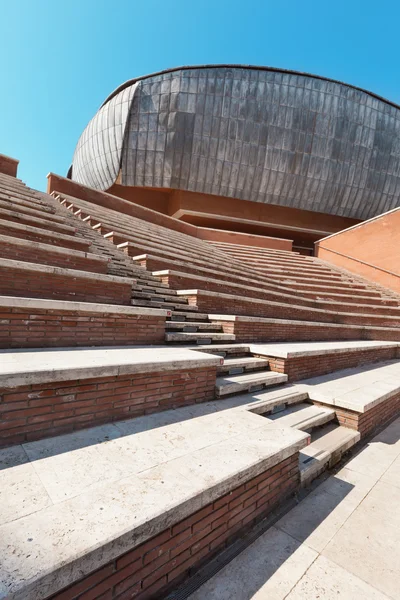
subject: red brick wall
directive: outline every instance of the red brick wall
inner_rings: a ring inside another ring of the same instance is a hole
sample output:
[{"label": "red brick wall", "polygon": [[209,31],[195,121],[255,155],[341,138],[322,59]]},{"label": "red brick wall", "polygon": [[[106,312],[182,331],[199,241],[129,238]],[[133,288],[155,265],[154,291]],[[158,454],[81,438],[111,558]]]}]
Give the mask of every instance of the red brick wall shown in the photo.
[{"label": "red brick wall", "polygon": [[335,354],[324,354],[313,356],[294,357],[285,359],[273,357],[266,357],[269,362],[270,370],[287,374],[289,381],[297,381],[303,379],[333,372],[344,369],[377,362],[393,359],[397,358],[398,350],[396,347],[388,348],[365,350],[360,350],[356,352],[341,353]]},{"label": "red brick wall", "polygon": [[35,230],[35,228],[26,226],[27,227],[13,227],[14,223],[10,222],[10,225],[4,221],[0,223],[0,234],[2,235],[15,237],[23,239],[46,243],[58,246],[84,251],[89,249],[90,243],[80,238],[75,238],[72,236],[65,236],[50,232],[43,233],[39,230]]},{"label": "red brick wall", "polygon": [[298,322],[290,322],[264,323],[260,321],[246,322],[236,321],[214,321],[222,325],[224,333],[235,334],[237,343],[252,342],[292,341],[353,340],[360,340],[365,339],[387,341],[400,341],[400,330],[371,329],[357,328],[349,328],[344,325],[332,328],[322,325],[324,324],[312,326],[306,323]]},{"label": "red brick wall", "polygon": [[[277,310],[280,316],[283,311],[287,314],[297,315],[301,318],[308,320],[319,320],[327,322],[336,322],[335,315],[327,314],[327,311],[336,311],[357,313],[356,317],[351,316],[351,322],[357,322],[357,315],[369,314],[377,310],[369,305],[363,307],[362,302],[358,304],[341,300],[339,304],[336,300],[322,301],[316,302],[312,299],[307,300],[303,297],[283,290],[280,295],[279,291],[274,292],[262,289],[252,289],[244,288],[240,284],[234,285],[228,282],[212,282],[204,280],[198,280],[170,274],[159,277],[162,282],[168,284],[172,289],[181,290],[197,288],[204,290],[253,298],[263,300],[270,300],[283,306],[275,306],[273,314],[264,314],[267,309],[263,307],[263,316],[278,317]],[[400,325],[400,307],[387,307],[377,299],[374,304],[379,305],[379,315],[398,316]],[[244,301],[239,296],[239,303],[235,303],[235,307]],[[240,313],[236,311],[232,314],[244,314],[249,315],[250,313]],[[349,318],[342,317],[347,323]],[[288,304],[289,309],[284,306]]]},{"label": "red brick wall", "polygon": [[[339,323],[383,327],[395,327],[400,328],[400,318],[387,319],[384,315],[380,316],[375,312],[374,316],[358,314],[344,314],[339,315],[322,310],[311,310],[305,307],[297,307],[290,304],[281,304],[273,302],[266,302],[262,303],[252,302],[251,298],[245,298],[241,297],[231,298],[212,296],[202,293],[200,288],[197,294],[183,296],[189,299],[189,304],[196,304],[200,312],[212,314],[228,314],[244,316],[253,316],[266,318],[303,320],[306,321]],[[372,309],[368,309],[372,313]]]},{"label": "red brick wall", "polygon": [[353,228],[347,229],[334,236],[316,243],[316,255],[320,258],[398,292],[400,292],[400,266],[399,258],[400,236],[400,208],[365,222]]},{"label": "red brick wall", "polygon": [[298,452],[291,457],[240,486],[129,552],[121,556],[64,590],[52,596],[47,600],[119,600],[156,598],[160,600],[165,597],[166,593],[196,571],[198,567],[206,562],[259,520],[264,517],[280,502],[296,490],[299,484]]},{"label": "red brick wall", "polygon": [[54,232],[69,235],[74,235],[74,231],[68,231],[69,228],[63,224],[53,220],[29,215],[20,211],[3,209],[0,206],[0,218],[14,223],[26,225],[34,227],[44,228]]},{"label": "red brick wall", "polygon": [[10,157],[0,154],[0,172],[13,177],[16,177],[17,173],[18,165],[19,161]]},{"label": "red brick wall", "polygon": [[164,343],[165,333],[165,317],[161,316],[136,315],[75,311],[66,311],[29,308],[30,309],[0,307],[0,348],[4,349],[13,348],[37,348],[85,346],[112,346],[126,344],[143,344]]},{"label": "red brick wall", "polygon": [[397,394],[387,399],[364,413],[359,413],[346,409],[335,407],[335,411],[340,424],[346,427],[354,429],[360,432],[362,438],[370,433],[377,427],[384,424],[400,413],[400,393]]},{"label": "red brick wall", "polygon": [[52,251],[52,247],[46,248],[42,248],[32,245],[26,246],[0,240],[0,257],[8,259],[61,267],[81,270],[91,272],[107,274],[107,261],[96,259],[92,257],[80,256],[72,255],[67,251],[63,253]]},{"label": "red brick wall", "polygon": [[132,280],[128,279],[124,282],[107,282],[81,276],[68,276],[64,274],[50,273],[20,268],[7,267],[0,264],[0,295],[22,297],[42,298],[51,299],[106,303],[111,304],[130,305]]},{"label": "red brick wall", "polygon": [[216,367],[205,367],[197,369],[136,374],[47,383],[0,389],[0,447],[57,435],[88,427],[121,419],[130,418],[168,409],[210,400],[214,399],[216,372]]},{"label": "red brick wall", "polygon": [[257,235],[239,232],[208,228],[202,227],[198,227],[198,237],[204,240],[234,244],[241,246],[245,246],[265,248],[289,251],[292,251],[292,240],[288,239]]}]

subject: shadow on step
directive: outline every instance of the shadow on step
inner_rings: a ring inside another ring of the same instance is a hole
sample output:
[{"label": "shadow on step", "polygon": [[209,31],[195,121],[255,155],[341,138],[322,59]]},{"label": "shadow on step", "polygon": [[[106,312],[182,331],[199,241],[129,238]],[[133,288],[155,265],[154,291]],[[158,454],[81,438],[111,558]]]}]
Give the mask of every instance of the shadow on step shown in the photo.
[{"label": "shadow on step", "polygon": [[[265,391],[230,397],[225,399],[181,407],[130,419],[118,421],[52,437],[0,449],[0,471],[34,461],[75,451],[84,448],[101,445],[114,440],[143,433],[198,418],[200,427],[202,417],[205,417],[235,408],[243,407],[254,402],[259,402]],[[295,386],[287,385],[282,388],[285,392],[295,388]],[[131,460],[135,460],[134,454]]]},{"label": "shadow on step", "polygon": [[[284,597],[297,582],[296,575],[299,564],[312,563],[315,558],[315,551],[303,545],[318,530],[329,530],[330,515],[337,514],[338,507],[346,504],[346,498],[351,495],[356,486],[338,475],[326,480],[299,503],[295,506],[288,504],[286,508],[286,514],[276,513],[231,546],[214,560],[193,576],[193,578],[179,589],[167,596],[167,600],[187,597],[191,600],[248,600],[257,597],[273,598],[279,589],[279,597]],[[186,597],[185,588],[194,592]]]}]

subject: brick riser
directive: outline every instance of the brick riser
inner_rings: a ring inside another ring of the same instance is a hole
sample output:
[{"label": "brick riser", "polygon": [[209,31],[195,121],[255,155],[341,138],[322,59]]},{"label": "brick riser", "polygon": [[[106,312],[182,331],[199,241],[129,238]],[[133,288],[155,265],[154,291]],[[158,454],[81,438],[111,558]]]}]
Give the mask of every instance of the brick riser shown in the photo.
[{"label": "brick riser", "polygon": [[[248,298],[253,298],[263,300],[271,300],[271,302],[286,304],[293,310],[300,312],[297,307],[301,307],[303,313],[308,309],[312,309],[317,310],[322,320],[326,310],[335,311],[357,313],[361,316],[377,309],[369,306],[359,306],[353,303],[345,303],[344,301],[339,304],[332,305],[328,302],[307,300],[302,297],[292,297],[276,294],[266,290],[246,290],[241,291],[239,286],[234,287],[227,283],[217,283],[187,278],[171,274],[169,275],[159,276],[161,281],[176,290],[197,288],[219,293],[244,295]],[[379,316],[398,316],[400,321],[400,308],[393,307],[393,308],[379,304]],[[354,314],[354,318],[358,318],[358,314]],[[328,316],[332,320],[336,317]],[[276,311],[274,316],[277,316]]]},{"label": "brick riser", "polygon": [[400,357],[399,349],[394,347],[380,349],[362,350],[352,352],[287,358],[287,359],[266,356],[271,370],[280,373],[284,373],[288,375],[288,380],[292,382],[310,378],[349,368],[395,359]]},{"label": "brick riser", "polygon": [[161,316],[131,315],[91,312],[84,312],[79,310],[71,311],[52,310],[29,308],[30,309],[0,307],[0,348],[4,349],[21,348],[46,348],[92,346],[112,346],[138,344],[160,344],[164,342],[165,332],[165,318]]},{"label": "brick riser", "polygon": [[386,327],[399,328],[400,332],[400,319],[391,319],[381,316],[371,317],[368,315],[356,314],[342,315],[321,310],[311,310],[304,307],[296,307],[289,304],[276,304],[272,302],[266,302],[262,304],[241,298],[231,298],[212,296],[206,294],[202,294],[201,290],[196,294],[189,294],[185,295],[190,304],[197,305],[200,312],[211,314],[229,314],[241,316],[253,316],[263,318],[268,318],[333,323],[342,324]]},{"label": "brick riser", "polygon": [[333,329],[327,327],[322,324],[313,326],[306,325],[300,321],[288,323],[283,322],[269,323],[264,323],[260,321],[253,322],[221,322],[224,333],[231,333],[235,335],[237,343],[256,342],[300,341],[347,340],[369,340],[392,341],[400,341],[400,330],[382,330],[370,328],[366,329],[362,327],[351,329],[344,325],[336,327]]},{"label": "brick riser", "polygon": [[28,247],[24,248],[19,247],[10,243],[5,243],[0,241],[0,258],[40,264],[59,267],[86,271],[94,273],[107,274],[107,262],[102,262],[85,257],[82,258],[67,254],[61,255],[55,252],[51,252],[51,248],[49,245],[49,250],[43,250],[36,248],[32,245]]},{"label": "brick riser", "polygon": [[115,282],[111,285],[105,285],[103,281],[97,281],[93,278],[67,276],[53,272],[41,272],[33,271],[28,268],[19,268],[2,266],[0,268],[0,295],[7,296],[26,297],[28,293],[30,298],[42,298],[58,300],[65,300],[111,304],[130,305],[132,284],[130,280]]},{"label": "brick riser", "polygon": [[246,532],[258,521],[266,516],[281,502],[299,488],[299,475],[298,452],[287,459],[267,470],[223,496],[129,552],[118,557],[98,570],[91,573],[68,588],[47,598],[47,600],[124,600],[130,598],[141,600],[152,598],[160,600],[166,596],[168,592],[206,563],[224,548]]},{"label": "brick riser", "polygon": [[144,373],[106,377],[90,378],[79,380],[50,382],[0,390],[0,447],[54,436],[122,419],[131,418],[182,406],[213,400],[215,393],[216,367],[205,367],[191,370]]},{"label": "brick riser", "polygon": [[[400,391],[391,397],[381,402],[364,413],[358,413],[349,409],[335,407],[336,417],[340,425],[360,432],[362,439],[370,435],[376,429],[391,421],[400,411]],[[325,406],[324,403],[314,401],[313,403],[317,405]]]}]

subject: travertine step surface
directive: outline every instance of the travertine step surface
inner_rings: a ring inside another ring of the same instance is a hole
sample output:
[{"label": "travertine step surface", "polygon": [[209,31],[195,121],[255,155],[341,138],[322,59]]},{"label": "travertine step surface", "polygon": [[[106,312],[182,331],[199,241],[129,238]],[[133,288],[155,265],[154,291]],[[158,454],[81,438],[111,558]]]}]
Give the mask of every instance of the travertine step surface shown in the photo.
[{"label": "travertine step surface", "polygon": [[192,332],[170,332],[165,334],[165,342],[184,342],[189,344],[194,342],[202,344],[206,344],[211,343],[214,341],[228,342],[232,342],[235,340],[235,336],[231,334],[216,333],[210,332],[211,333]]},{"label": "travertine step surface", "polygon": [[263,389],[263,388],[286,383],[288,378],[286,374],[280,374],[270,371],[265,372],[255,372],[237,375],[218,377],[216,381],[216,393],[218,397],[224,396],[230,394],[246,391],[259,390]]},{"label": "travertine step surface", "polygon": [[8,466],[1,471],[1,488],[11,493],[0,493],[0,548],[2,579],[1,597],[27,599],[47,598],[174,525],[260,473],[261,468],[272,468],[303,448],[307,442],[307,434],[290,428],[273,431],[263,418],[236,407],[231,410],[231,399],[199,405],[184,407],[131,420],[127,420],[0,451],[0,463]]},{"label": "travertine step surface", "polygon": [[360,440],[360,433],[356,431],[333,423],[330,423],[312,435],[310,444],[300,452],[300,465],[301,481],[304,486],[315,478],[329,466],[332,466],[339,461],[343,454],[353,446]]},{"label": "travertine step surface", "polygon": [[204,313],[195,312],[195,314],[186,311],[178,310],[174,310],[171,316],[171,320],[184,322],[187,321],[207,321],[209,317],[208,314]]},{"label": "travertine step surface", "polygon": [[319,406],[307,403],[300,403],[298,404],[292,405],[280,412],[276,412],[272,414],[268,414],[265,418],[272,424],[284,427],[289,427],[302,430],[303,431],[309,431],[316,427],[319,427],[331,421],[335,418],[335,411],[331,408]]},{"label": "travertine step surface", "polygon": [[234,374],[233,371],[236,373],[260,369],[267,369],[269,365],[268,360],[251,356],[244,356],[239,358],[233,357],[228,357],[224,359],[224,364],[218,368],[218,373],[223,373],[227,372],[229,375]]},{"label": "travertine step surface", "polygon": [[190,329],[194,331],[208,331],[221,332],[223,328],[214,323],[205,322],[187,321],[168,321],[165,325],[166,330],[183,331]]}]

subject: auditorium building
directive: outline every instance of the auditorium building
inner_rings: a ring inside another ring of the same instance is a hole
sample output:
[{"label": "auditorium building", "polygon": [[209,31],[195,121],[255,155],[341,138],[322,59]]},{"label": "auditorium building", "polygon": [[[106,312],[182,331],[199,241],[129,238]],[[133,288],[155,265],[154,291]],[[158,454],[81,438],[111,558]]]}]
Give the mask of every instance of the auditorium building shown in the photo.
[{"label": "auditorium building", "polygon": [[109,95],[87,126],[78,141],[68,175],[73,181],[120,197],[197,226],[293,240],[293,249],[310,254],[315,241],[399,206],[400,188],[400,107],[366,90],[323,77],[272,68],[235,65],[210,65],[176,68],[126,81]]}]

